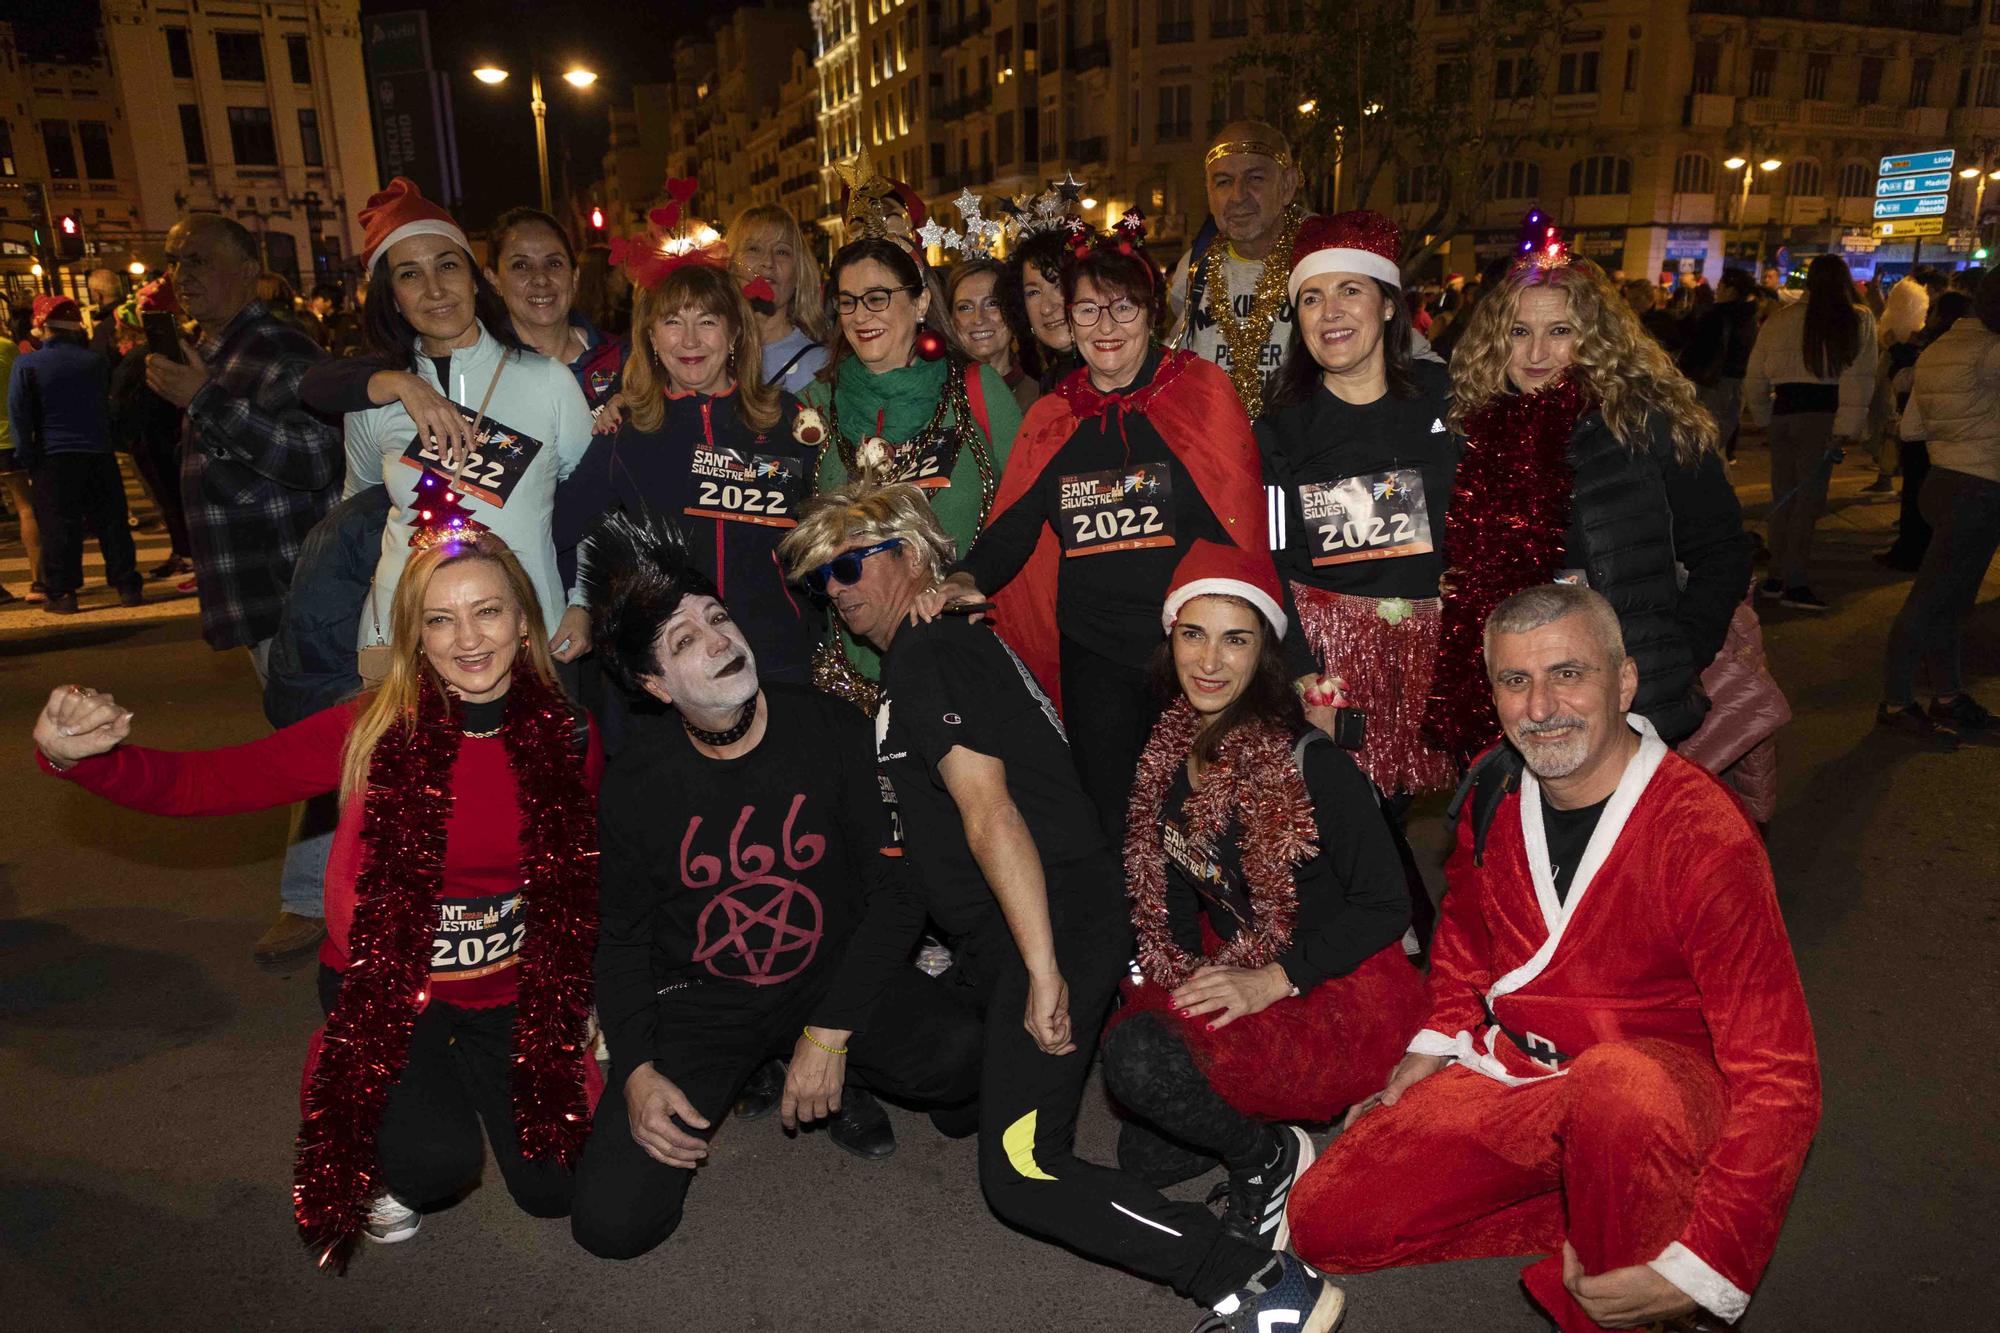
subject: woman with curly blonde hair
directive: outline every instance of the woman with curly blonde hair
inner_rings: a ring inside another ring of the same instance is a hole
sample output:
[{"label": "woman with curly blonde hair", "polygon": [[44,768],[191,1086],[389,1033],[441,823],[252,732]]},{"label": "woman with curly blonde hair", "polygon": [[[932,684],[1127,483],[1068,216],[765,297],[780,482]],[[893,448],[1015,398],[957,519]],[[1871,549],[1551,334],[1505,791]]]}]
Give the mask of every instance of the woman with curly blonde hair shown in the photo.
[{"label": "woman with curly blonde hair", "polygon": [[1698,679],[1723,644],[1733,612],[1750,585],[1753,546],[1719,456],[1717,427],[1686,379],[1596,265],[1560,252],[1525,256],[1475,309],[1452,363],[1454,402],[1448,422],[1466,438],[1451,502],[1442,642],[1425,724],[1428,736],[1464,763],[1500,736],[1481,659],[1481,626],[1499,601],[1538,582],[1563,581],[1589,585],[1612,601],[1641,680],[1632,711],[1646,717],[1670,745],[1694,733],[1708,707]]}]

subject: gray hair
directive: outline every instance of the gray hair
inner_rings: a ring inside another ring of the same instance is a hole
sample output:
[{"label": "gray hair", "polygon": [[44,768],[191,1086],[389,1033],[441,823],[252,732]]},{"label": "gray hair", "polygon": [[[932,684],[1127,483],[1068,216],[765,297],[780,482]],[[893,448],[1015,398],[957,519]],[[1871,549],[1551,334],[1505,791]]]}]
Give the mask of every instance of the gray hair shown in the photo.
[{"label": "gray hair", "polygon": [[1535,630],[1577,613],[1584,615],[1614,665],[1627,657],[1621,627],[1615,610],[1601,594],[1583,585],[1564,583],[1549,583],[1532,586],[1505,599],[1490,613],[1483,627],[1482,652],[1490,663],[1492,641],[1496,634],[1519,634]]},{"label": "gray hair", "polygon": [[215,232],[223,237],[246,258],[262,265],[262,259],[256,239],[251,232],[239,222],[221,214],[205,212],[190,212],[175,225],[185,234],[192,235],[204,230]]}]

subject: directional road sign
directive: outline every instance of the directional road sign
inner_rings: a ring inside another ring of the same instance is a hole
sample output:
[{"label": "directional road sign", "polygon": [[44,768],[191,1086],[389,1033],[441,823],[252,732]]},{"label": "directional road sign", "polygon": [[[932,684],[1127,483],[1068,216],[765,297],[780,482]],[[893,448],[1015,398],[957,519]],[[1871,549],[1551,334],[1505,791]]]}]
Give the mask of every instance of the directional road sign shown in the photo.
[{"label": "directional road sign", "polygon": [[1883,221],[1873,223],[1874,236],[1880,239],[1902,239],[1941,235],[1944,229],[1944,220],[1940,217]]},{"label": "directional road sign", "polygon": [[1896,198],[1878,198],[1874,204],[1873,215],[1876,219],[1893,218],[1942,216],[1947,210],[1948,196],[1941,194],[1928,194]]},{"label": "directional road sign", "polygon": [[1955,149],[1944,149],[1908,154],[1885,156],[1880,159],[1877,175],[1888,176],[1921,172],[1949,171],[1955,161]]},{"label": "directional road sign", "polygon": [[1877,177],[1875,193],[1879,197],[1938,194],[1946,194],[1950,191],[1952,178],[1949,171],[1914,175]]}]

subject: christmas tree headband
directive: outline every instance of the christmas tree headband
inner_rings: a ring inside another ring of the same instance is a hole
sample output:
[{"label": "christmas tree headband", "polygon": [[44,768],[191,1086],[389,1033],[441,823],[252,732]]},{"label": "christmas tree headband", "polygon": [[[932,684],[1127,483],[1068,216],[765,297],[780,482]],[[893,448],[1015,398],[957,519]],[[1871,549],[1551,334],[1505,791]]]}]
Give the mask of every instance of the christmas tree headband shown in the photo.
[{"label": "christmas tree headband", "polygon": [[925,262],[916,235],[927,219],[923,200],[908,185],[879,175],[865,147],[856,157],[836,167],[843,182],[842,216],[847,243],[864,239],[888,240],[921,264]]}]

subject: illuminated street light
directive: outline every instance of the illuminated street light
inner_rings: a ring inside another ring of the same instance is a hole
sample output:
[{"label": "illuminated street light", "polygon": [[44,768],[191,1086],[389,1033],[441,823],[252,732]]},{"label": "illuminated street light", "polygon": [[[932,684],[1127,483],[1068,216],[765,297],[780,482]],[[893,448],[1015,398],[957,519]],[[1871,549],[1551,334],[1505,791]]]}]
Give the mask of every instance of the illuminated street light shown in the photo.
[{"label": "illuminated street light", "polygon": [[1960,170],[1957,174],[1962,179],[1971,180],[1977,177],[1981,174],[1981,169],[1977,167],[1969,167]]},{"label": "illuminated street light", "polygon": [[1094,209],[1098,205],[1098,200],[1093,196],[1085,196],[1078,201],[1084,210]]},{"label": "illuminated street light", "polygon": [[128,273],[134,277],[143,277],[146,271],[146,267],[144,263],[135,259],[128,266]]},{"label": "illuminated street light", "polygon": [[[552,211],[546,135],[546,107],[538,68],[531,70],[531,108],[535,121],[542,212]],[[596,72],[577,66],[569,69],[561,77],[579,91],[588,88],[599,78]],[[496,66],[487,65],[474,68],[471,72],[476,79],[490,86],[498,85],[509,77],[509,72]]]},{"label": "illuminated street light", "polygon": [[1312,115],[1316,109],[1317,104],[1316,99],[1308,98],[1298,104],[1297,111],[1302,115]]},{"label": "illuminated street light", "polygon": [[1733,156],[1725,160],[1724,165],[1726,169],[1734,171],[1742,169],[1746,164],[1747,159],[1740,156]]},{"label": "illuminated street light", "polygon": [[1773,158],[1767,158],[1758,164],[1759,169],[1767,173],[1772,172],[1778,169],[1783,165],[1780,159]]},{"label": "illuminated street light", "polygon": [[38,262],[31,263],[30,272],[31,276],[38,278],[43,277],[45,271],[42,265]]}]

